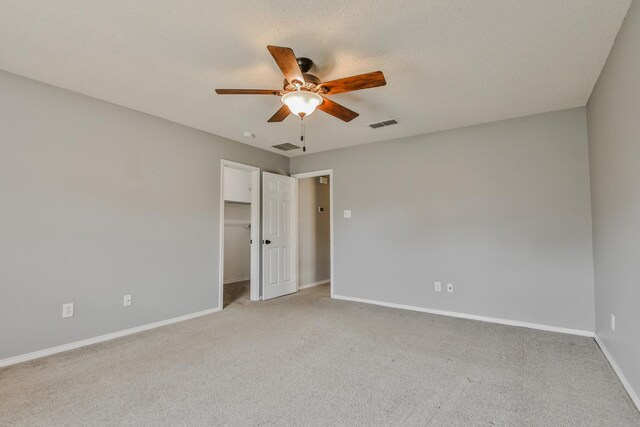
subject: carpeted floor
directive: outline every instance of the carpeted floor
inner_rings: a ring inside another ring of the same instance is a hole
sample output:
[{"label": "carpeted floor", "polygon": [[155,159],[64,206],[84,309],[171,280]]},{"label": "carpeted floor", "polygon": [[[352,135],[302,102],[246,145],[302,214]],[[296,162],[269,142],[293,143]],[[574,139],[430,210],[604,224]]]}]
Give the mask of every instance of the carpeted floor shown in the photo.
[{"label": "carpeted floor", "polygon": [[226,308],[230,305],[234,303],[244,303],[249,301],[250,295],[250,281],[245,281],[237,282],[224,285],[223,290],[223,307]]},{"label": "carpeted floor", "polygon": [[0,370],[0,426],[29,425],[132,425],[297,425],[564,426],[640,426],[640,416],[593,339],[445,317],[329,299],[327,286],[321,286],[263,303],[237,298],[222,312]]}]

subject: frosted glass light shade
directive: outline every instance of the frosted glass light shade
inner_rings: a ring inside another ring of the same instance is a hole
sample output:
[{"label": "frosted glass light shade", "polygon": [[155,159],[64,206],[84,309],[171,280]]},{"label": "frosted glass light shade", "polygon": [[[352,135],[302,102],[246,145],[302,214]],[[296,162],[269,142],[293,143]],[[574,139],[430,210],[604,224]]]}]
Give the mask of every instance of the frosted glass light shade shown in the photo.
[{"label": "frosted glass light shade", "polygon": [[299,115],[308,115],[314,112],[317,106],[321,104],[323,100],[321,96],[315,93],[308,91],[299,90],[297,91],[289,92],[282,96],[281,100],[289,109],[294,114]]}]

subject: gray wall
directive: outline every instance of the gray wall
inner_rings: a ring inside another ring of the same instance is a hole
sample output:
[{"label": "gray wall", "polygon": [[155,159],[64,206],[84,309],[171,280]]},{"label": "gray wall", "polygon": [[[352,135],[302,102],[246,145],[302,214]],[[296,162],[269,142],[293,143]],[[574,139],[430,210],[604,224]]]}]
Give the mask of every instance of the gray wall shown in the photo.
[{"label": "gray wall", "polygon": [[[334,281],[334,292],[338,295],[593,331],[594,300],[588,158],[585,108],[579,108],[476,126],[292,158],[291,173],[334,169]],[[455,294],[434,293],[435,280],[455,283]],[[342,211],[352,209],[353,219],[343,219]]]},{"label": "gray wall", "polygon": [[[631,6],[611,53],[587,106],[591,181],[594,247],[595,281],[595,320],[596,332],[606,346],[637,394],[640,393],[640,155],[640,4],[636,0]],[[616,329],[613,333],[610,328],[610,314],[616,314]]]},{"label": "gray wall", "polygon": [[[330,184],[319,184],[318,177],[310,178],[300,179],[298,183],[298,269],[299,285],[303,286],[323,281],[328,281],[330,276]],[[318,212],[318,207],[324,207],[324,212]],[[324,178],[329,180],[328,176]]]},{"label": "gray wall", "polygon": [[[288,173],[289,159],[134,111],[0,71],[0,359],[218,306],[220,158],[258,166],[270,171]],[[66,302],[75,302],[75,317],[61,319],[61,305]],[[122,307],[123,294],[132,294],[133,305],[127,309]]]},{"label": "gray wall", "polygon": [[[217,306],[220,158],[225,158],[280,173],[290,170],[287,158],[11,74],[0,72],[0,313],[0,359]],[[590,207],[585,110],[581,108],[293,158],[292,172],[335,169],[335,293],[342,295],[592,331],[594,314]],[[455,294],[433,293],[433,281],[454,282]],[[75,302],[75,317],[61,319],[61,304]],[[133,294],[133,307],[122,308],[122,295]],[[342,219],[342,209],[353,209],[353,219]],[[627,320],[622,309],[622,326]]]}]

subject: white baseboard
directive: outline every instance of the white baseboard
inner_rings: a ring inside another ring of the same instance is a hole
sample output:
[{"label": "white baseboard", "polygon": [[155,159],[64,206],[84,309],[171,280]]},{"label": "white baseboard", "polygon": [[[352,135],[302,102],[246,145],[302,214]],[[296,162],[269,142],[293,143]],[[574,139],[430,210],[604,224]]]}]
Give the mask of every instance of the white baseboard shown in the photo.
[{"label": "white baseboard", "polygon": [[250,280],[250,276],[245,276],[247,277],[242,277],[238,278],[228,279],[224,280],[223,285],[234,283],[245,281],[246,281]]},{"label": "white baseboard", "polygon": [[512,320],[455,312],[420,307],[401,304],[383,302],[379,301],[357,298],[338,295],[333,295],[333,298],[343,300],[371,304],[387,307],[396,308],[433,314],[479,321],[541,330],[567,334],[590,337],[594,337],[594,332],[590,331],[566,328],[546,325]]},{"label": "white baseboard", "polygon": [[102,342],[121,337],[152,329],[206,315],[220,311],[219,307],[215,308],[209,309],[176,317],[147,324],[95,337],[69,343],[58,346],[36,351],[21,355],[11,357],[0,360],[0,367],[3,367],[35,359],[74,349]]},{"label": "white baseboard", "polygon": [[608,350],[604,343],[598,335],[594,334],[595,340],[607,359],[609,363],[618,377],[632,400],[640,412],[640,398],[636,392],[628,381],[620,368]]},{"label": "white baseboard", "polygon": [[323,280],[306,284],[298,286],[298,290],[305,289],[320,285],[330,283],[330,279],[325,279],[327,280]]}]

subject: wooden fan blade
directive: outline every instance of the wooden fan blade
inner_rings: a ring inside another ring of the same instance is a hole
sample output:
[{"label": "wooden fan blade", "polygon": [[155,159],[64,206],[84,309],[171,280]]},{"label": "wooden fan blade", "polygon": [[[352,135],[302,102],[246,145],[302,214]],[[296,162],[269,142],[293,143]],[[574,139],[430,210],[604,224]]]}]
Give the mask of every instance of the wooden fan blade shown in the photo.
[{"label": "wooden fan blade", "polygon": [[325,112],[346,122],[350,121],[357,117],[359,114],[327,98],[323,98],[323,101],[317,108]]},{"label": "wooden fan blade", "polygon": [[216,89],[215,92],[221,95],[236,95],[240,94],[243,95],[281,95],[283,91],[277,90],[251,89]]},{"label": "wooden fan blade", "polygon": [[269,122],[282,122],[290,113],[290,111],[287,105],[283,105],[268,121]]},{"label": "wooden fan blade", "polygon": [[325,89],[327,94],[335,94],[370,88],[382,86],[386,85],[386,81],[382,72],[380,71],[358,75],[321,83],[320,87]]},{"label": "wooden fan blade", "polygon": [[302,71],[301,71],[294,53],[292,49],[286,47],[282,47],[269,45],[267,47],[272,56],[284,75],[287,81],[292,84],[296,81],[303,85],[305,82]]}]

